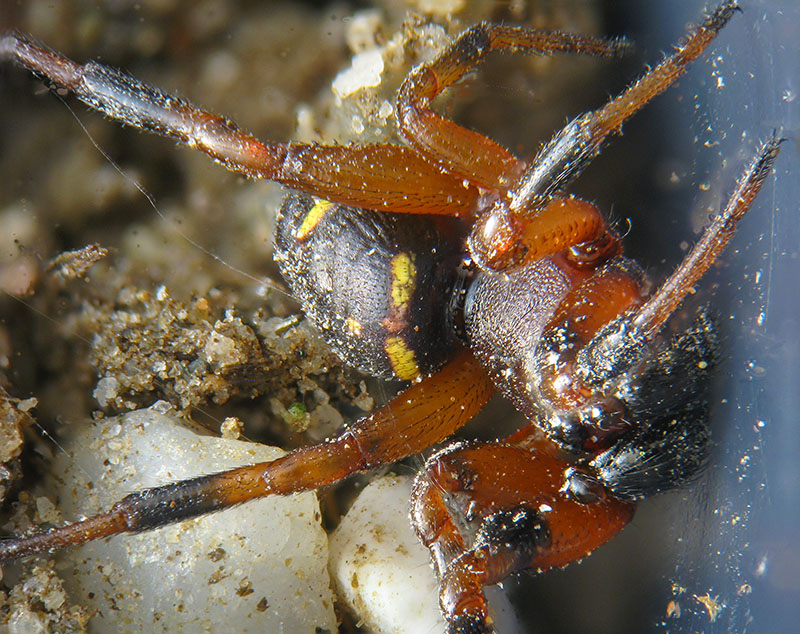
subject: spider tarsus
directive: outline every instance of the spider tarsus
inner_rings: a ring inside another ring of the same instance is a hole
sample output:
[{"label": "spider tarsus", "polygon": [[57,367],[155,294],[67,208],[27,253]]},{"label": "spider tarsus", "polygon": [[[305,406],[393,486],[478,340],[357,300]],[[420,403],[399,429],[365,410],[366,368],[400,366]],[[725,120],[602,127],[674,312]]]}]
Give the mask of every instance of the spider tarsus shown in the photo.
[{"label": "spider tarsus", "polygon": [[22,558],[41,553],[49,553],[70,546],[78,545],[89,541],[122,533],[127,532],[126,519],[123,514],[113,511],[84,519],[75,523],[53,528],[22,537],[0,540],[0,564],[10,563]]},{"label": "spider tarsus", "polygon": [[491,634],[495,632],[494,627],[480,616],[472,614],[459,614],[449,621],[446,634]]},{"label": "spider tarsus", "polygon": [[731,0],[720,5],[709,15],[704,24],[703,25],[716,31],[718,31],[723,28],[731,18],[735,11],[743,13],[743,11],[737,0]]},{"label": "spider tarsus", "polygon": [[759,147],[756,158],[751,169],[753,173],[758,175],[762,178],[765,177],[773,165],[780,151],[781,145],[789,139],[780,135],[779,130],[773,130],[772,136],[762,141]]},{"label": "spider tarsus", "polygon": [[625,37],[615,37],[608,41],[610,49],[608,56],[620,58],[624,57],[632,53],[636,45],[632,41]]},{"label": "spider tarsus", "polygon": [[459,64],[469,66],[475,65],[492,46],[492,39],[490,33],[490,23],[482,22],[470,28],[466,32],[459,36],[453,45],[453,50],[454,60]]}]

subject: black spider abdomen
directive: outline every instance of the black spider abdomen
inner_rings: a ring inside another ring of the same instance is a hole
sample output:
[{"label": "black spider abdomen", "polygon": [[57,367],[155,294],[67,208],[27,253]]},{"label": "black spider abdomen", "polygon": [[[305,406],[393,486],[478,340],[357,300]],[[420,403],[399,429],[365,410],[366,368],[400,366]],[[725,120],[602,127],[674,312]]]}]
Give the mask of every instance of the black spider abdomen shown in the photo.
[{"label": "black spider abdomen", "polygon": [[451,242],[444,236],[457,228],[453,220],[366,211],[335,204],[306,195],[290,194],[283,203],[278,219],[275,242],[275,259],[292,292],[301,303],[305,314],[324,335],[334,351],[344,362],[372,376],[410,380],[431,373],[445,362],[455,341],[448,308],[455,290],[460,251],[455,240]]}]

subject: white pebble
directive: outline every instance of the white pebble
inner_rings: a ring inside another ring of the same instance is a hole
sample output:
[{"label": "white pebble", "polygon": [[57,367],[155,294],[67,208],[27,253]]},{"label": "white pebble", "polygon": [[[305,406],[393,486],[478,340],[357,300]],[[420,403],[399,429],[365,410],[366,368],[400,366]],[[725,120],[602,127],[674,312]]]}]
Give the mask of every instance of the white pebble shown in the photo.
[{"label": "white pebble", "polygon": [[[363,490],[330,539],[331,562],[330,569],[338,595],[368,628],[377,634],[404,634],[409,632],[442,633],[446,627],[438,607],[438,584],[430,562],[428,551],[419,543],[410,524],[409,511],[413,478],[402,476],[385,476],[374,481]],[[507,597],[497,588],[487,588],[497,631],[509,634],[521,631]]]},{"label": "white pebble", "polygon": [[372,49],[353,56],[351,67],[339,73],[333,82],[332,87],[333,91],[338,97],[343,98],[364,87],[371,87],[379,85],[381,80],[381,74],[384,69],[384,63],[380,49]]},{"label": "white pebble", "polygon": [[[327,538],[320,525],[319,505],[315,493],[284,497],[270,497],[218,513],[138,535],[115,537],[66,551],[59,557],[58,566],[72,600],[98,611],[90,623],[93,632],[273,632],[310,633],[337,630],[327,569],[328,551]],[[155,407],[85,425],[67,448],[72,455],[59,457],[54,468],[54,489],[66,518],[106,509],[132,491],[177,480],[279,457],[284,452],[272,447],[199,435],[179,422],[175,414],[163,415],[164,407]],[[113,457],[120,465],[111,469],[107,435],[115,433],[122,446]]]}]

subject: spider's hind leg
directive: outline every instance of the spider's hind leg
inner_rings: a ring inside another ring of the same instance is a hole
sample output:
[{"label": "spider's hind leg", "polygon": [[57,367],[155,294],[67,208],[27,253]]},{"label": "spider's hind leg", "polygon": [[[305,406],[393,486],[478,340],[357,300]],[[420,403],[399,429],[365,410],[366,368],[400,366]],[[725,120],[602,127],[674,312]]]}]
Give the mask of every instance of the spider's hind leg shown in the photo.
[{"label": "spider's hind leg", "polygon": [[197,477],[133,493],[120,500],[108,511],[73,523],[29,535],[0,539],[0,564],[43,552],[48,552],[119,534],[142,532],[270,495],[287,495],[336,483],[355,473],[384,466],[443,441],[475,416],[490,398],[493,388],[487,376],[468,351],[460,351],[451,362],[436,373],[412,385],[388,404],[331,439],[315,445],[299,448],[276,460]]}]

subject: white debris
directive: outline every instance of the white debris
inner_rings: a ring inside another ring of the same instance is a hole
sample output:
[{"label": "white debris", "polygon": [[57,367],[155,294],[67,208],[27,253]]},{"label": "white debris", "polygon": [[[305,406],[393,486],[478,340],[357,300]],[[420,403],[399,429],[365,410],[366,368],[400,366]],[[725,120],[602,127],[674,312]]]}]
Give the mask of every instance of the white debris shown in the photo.
[{"label": "white debris", "polygon": [[118,379],[111,377],[104,377],[98,381],[96,386],[93,392],[93,396],[100,406],[104,408],[110,405],[118,395],[119,386]]},{"label": "white debris", "polygon": [[339,73],[332,83],[332,91],[340,98],[344,98],[362,88],[367,87],[373,87],[379,85],[381,80],[381,74],[385,68],[381,50],[377,49],[371,49],[357,54],[353,57],[351,67]]},{"label": "white debris", "polygon": [[465,3],[464,0],[412,0],[412,4],[421,12],[431,15],[446,16],[463,11]]}]

